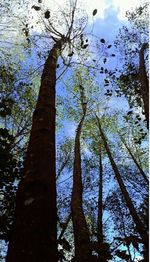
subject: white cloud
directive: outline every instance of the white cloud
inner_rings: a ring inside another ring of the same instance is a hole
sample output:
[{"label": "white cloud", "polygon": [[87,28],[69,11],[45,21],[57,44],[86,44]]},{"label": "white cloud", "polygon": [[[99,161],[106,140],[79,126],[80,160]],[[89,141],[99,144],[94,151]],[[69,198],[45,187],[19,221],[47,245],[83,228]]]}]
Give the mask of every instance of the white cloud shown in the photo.
[{"label": "white cloud", "polygon": [[119,0],[112,0],[112,5],[116,8],[117,8],[119,12],[118,14],[118,18],[122,20],[126,19],[125,18],[125,14],[127,10],[132,10],[133,8],[133,10],[138,6],[140,5],[142,1],[140,0],[127,0],[123,1]]},{"label": "white cloud", "polygon": [[[110,7],[114,8],[118,10],[118,17],[120,20],[124,20],[125,18],[125,13],[127,10],[131,10],[132,7],[133,9],[137,6],[141,4],[141,0],[124,0],[126,1],[118,0],[78,0],[77,2],[78,7],[85,9],[88,15],[92,18],[92,13],[94,9],[97,9],[98,11],[97,16],[96,14],[95,18],[100,17],[100,18],[104,18],[104,13],[105,9]],[[45,3],[52,7],[56,10],[58,7],[59,6],[62,8],[64,8],[66,4],[66,0],[54,0],[56,1],[50,0],[45,0]]]},{"label": "white cloud", "polygon": [[105,9],[111,7],[117,10],[118,10],[118,17],[120,20],[124,20],[125,18],[125,14],[127,10],[135,9],[135,7],[140,5],[141,4],[141,0],[124,0],[126,1],[119,0],[89,0],[77,0],[82,3],[82,4],[86,9],[88,14],[91,15],[93,10],[96,8],[97,10],[98,8],[98,12],[96,17],[98,16],[102,18],[104,18],[104,13]]}]

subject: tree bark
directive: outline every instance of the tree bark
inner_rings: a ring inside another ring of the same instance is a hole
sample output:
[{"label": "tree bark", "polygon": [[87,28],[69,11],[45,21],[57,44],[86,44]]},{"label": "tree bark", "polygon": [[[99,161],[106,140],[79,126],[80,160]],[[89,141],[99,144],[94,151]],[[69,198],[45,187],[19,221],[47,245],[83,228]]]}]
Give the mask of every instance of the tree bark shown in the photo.
[{"label": "tree bark", "polygon": [[113,158],[109,147],[104,133],[101,127],[100,121],[98,117],[95,118],[97,118],[98,126],[101,138],[102,138],[104,145],[105,148],[111,164],[116,177],[117,181],[119,185],[124,198],[127,206],[129,210],[135,224],[137,230],[140,235],[144,245],[148,251],[148,235],[144,226],[144,225],[140,219],[138,215],[130,197],[127,190],[121,177],[121,175],[115,162]]},{"label": "tree bark", "polygon": [[145,63],[144,54],[145,49],[149,48],[147,43],[144,43],[141,48],[140,52],[139,53],[139,64],[140,66],[139,71],[140,77],[141,89],[141,93],[143,101],[145,114],[146,119],[147,123],[147,127],[149,130],[149,83],[147,75]]},{"label": "tree bark", "polygon": [[9,262],[42,262],[40,261],[49,262],[49,261],[56,262],[57,260],[57,232],[56,228],[57,224],[56,193],[56,179],[55,156],[55,96],[56,74],[57,61],[63,44],[65,43],[63,38],[56,43],[55,43],[49,54],[45,63],[41,79],[41,84],[36,108],[33,114],[33,119],[29,142],[24,167],[23,175],[18,189],[16,201],[16,210],[14,223],[11,234],[6,261]]},{"label": "tree bark", "polygon": [[74,235],[75,253],[75,262],[85,262],[90,261],[91,257],[91,247],[89,231],[87,227],[87,225],[83,210],[82,203],[83,186],[82,181],[81,161],[80,142],[80,137],[82,129],[83,122],[85,117],[85,111],[81,119],[77,129],[75,141],[75,150],[74,148],[75,155],[74,159],[73,176],[73,187],[71,203],[71,207],[73,226]]}]

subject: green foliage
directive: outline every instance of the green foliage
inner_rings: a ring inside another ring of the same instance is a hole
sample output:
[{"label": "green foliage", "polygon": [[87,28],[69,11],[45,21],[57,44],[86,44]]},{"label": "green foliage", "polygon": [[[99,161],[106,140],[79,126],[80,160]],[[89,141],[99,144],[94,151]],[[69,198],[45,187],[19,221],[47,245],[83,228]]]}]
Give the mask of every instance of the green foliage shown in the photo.
[{"label": "green foliage", "polygon": [[[58,214],[60,222],[58,227],[59,231],[63,230],[64,219],[70,212],[70,203],[72,187],[72,182],[74,139],[75,132],[69,130],[69,122],[73,123],[76,127],[82,117],[85,104],[88,108],[81,137],[81,143],[83,183],[83,206],[90,231],[92,241],[97,243],[97,223],[98,201],[99,171],[99,151],[102,150],[102,163],[104,171],[103,186],[103,228],[105,239],[101,246],[92,249],[98,254],[99,248],[107,260],[130,260],[129,249],[133,248],[142,255],[141,243],[135,227],[121,193],[115,182],[113,173],[101,138],[98,131],[95,114],[100,118],[102,126],[108,138],[109,145],[130,195],[146,228],[148,215],[146,188],[143,188],[143,181],[121,142],[121,135],[130,147],[135,157],[141,164],[144,171],[148,172],[147,149],[147,132],[142,113],[139,109],[143,107],[140,91],[138,64],[136,58],[147,33],[147,3],[133,12],[128,12],[127,16],[131,26],[122,28],[116,42],[117,49],[124,55],[124,65],[118,77],[118,73],[108,70],[107,65],[109,57],[113,59],[116,55],[111,44],[107,40],[98,36],[95,46],[99,48],[90,50],[93,44],[88,34],[88,39],[84,32],[78,33],[86,21],[86,16],[82,19],[80,14],[76,26],[73,30],[73,34],[79,34],[78,39],[73,41],[73,45],[69,44],[62,52],[62,59],[57,66],[58,76],[62,74],[65,66],[70,71],[66,78],[60,77],[57,87],[57,132],[58,136],[56,165],[57,169],[58,205]],[[41,16],[41,20],[33,23],[24,16],[20,16],[16,36],[13,40],[13,46],[11,50],[5,44],[8,35],[3,31],[4,43],[0,49],[1,62],[0,69],[0,176],[1,183],[0,190],[0,238],[9,241],[10,230],[14,215],[15,199],[16,191],[21,174],[24,154],[32,121],[31,117],[37,97],[37,88],[40,83],[34,75],[41,73],[41,69],[52,43],[60,36],[53,26],[56,22],[56,29],[59,29],[66,14],[53,14],[52,10],[35,3],[29,10]],[[73,257],[74,250],[72,222],[70,222],[60,243],[59,258],[64,261]],[[115,92],[116,98],[125,95],[129,102],[130,108],[127,112],[119,110],[114,113],[113,107],[109,107],[109,101],[113,101]],[[0,4],[0,8],[4,8],[6,13],[12,13],[12,18],[15,10],[8,1],[8,9]],[[36,67],[28,68],[28,54],[34,57],[33,65],[36,60]],[[125,251],[116,247],[115,240],[118,244],[123,243]],[[93,9],[92,16],[97,15],[97,9]],[[118,88],[114,90],[111,86],[112,82]],[[41,25],[43,36],[38,30]],[[68,10],[67,15],[68,22],[70,18]],[[25,10],[23,5],[20,10]],[[145,59],[147,64],[147,59],[146,52]],[[64,129],[68,131],[67,136]],[[74,58],[73,63],[69,62]],[[64,31],[68,29],[66,25]],[[38,0],[39,4],[43,2]],[[36,56],[38,53],[38,61]]]},{"label": "green foliage", "polygon": [[[130,106],[134,106],[138,108],[143,108],[143,104],[142,97],[140,80],[139,63],[139,53],[143,44],[144,43],[148,43],[148,32],[149,28],[148,23],[148,2],[145,3],[131,12],[129,11],[125,13],[129,22],[129,26],[123,26],[120,30],[115,42],[115,45],[120,52],[120,55],[123,59],[123,66],[120,72],[120,76],[117,78],[116,83],[127,98],[129,102]],[[145,62],[147,70],[148,75],[148,49],[146,49],[145,54]]]},{"label": "green foliage", "polygon": [[0,191],[0,200],[1,204],[0,217],[0,239],[4,239],[4,240],[8,241],[9,239],[10,230],[14,215],[15,199],[16,187],[18,179],[20,179],[20,169],[22,165],[22,162],[18,161],[16,157],[14,157],[13,153],[12,146],[14,142],[14,138],[11,134],[10,136],[8,129],[4,128],[0,128],[0,178],[1,182]]}]

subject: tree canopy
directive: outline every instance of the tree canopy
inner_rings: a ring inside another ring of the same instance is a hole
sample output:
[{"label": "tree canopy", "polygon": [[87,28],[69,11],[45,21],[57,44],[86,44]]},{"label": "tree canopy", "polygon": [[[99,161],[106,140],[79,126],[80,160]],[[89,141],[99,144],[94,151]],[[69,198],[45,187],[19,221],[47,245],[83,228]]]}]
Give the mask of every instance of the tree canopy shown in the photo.
[{"label": "tree canopy", "polygon": [[126,10],[126,20],[119,24],[117,35],[101,31],[107,21],[99,15],[99,5],[96,3],[90,14],[83,1],[75,0],[64,1],[60,3],[44,0],[32,1],[8,0],[0,4],[1,16],[0,29],[0,131],[0,201],[1,205],[0,214],[0,261],[15,262],[29,262],[68,261],[81,262],[139,261],[148,262],[148,133],[149,123],[149,92],[148,87],[149,75],[148,58],[149,52],[148,33],[148,2],[141,3],[132,10]]}]

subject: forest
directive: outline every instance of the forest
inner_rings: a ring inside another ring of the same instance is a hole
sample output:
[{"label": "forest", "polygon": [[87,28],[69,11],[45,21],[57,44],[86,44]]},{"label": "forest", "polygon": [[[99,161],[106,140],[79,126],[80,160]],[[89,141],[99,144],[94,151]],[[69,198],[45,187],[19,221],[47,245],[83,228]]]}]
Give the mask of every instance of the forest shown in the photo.
[{"label": "forest", "polygon": [[49,0],[0,0],[0,150],[0,262],[108,262],[149,262],[148,212],[149,197],[148,160],[149,100],[149,2],[134,0],[138,4],[126,11],[124,18],[119,18],[117,9],[113,8],[114,0],[109,1],[61,0],[57,1]]}]

